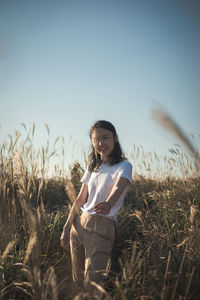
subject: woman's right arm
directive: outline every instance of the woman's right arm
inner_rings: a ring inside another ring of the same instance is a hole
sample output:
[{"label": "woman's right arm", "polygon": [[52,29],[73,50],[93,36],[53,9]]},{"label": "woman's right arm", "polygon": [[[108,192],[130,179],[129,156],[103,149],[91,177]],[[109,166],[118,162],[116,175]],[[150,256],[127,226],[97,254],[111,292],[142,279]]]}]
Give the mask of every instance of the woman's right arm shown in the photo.
[{"label": "woman's right arm", "polygon": [[80,207],[86,202],[88,193],[88,186],[85,184],[83,184],[77,198],[73,204],[68,216],[67,220],[63,228],[63,231],[60,238],[61,247],[62,247],[65,249],[67,249],[68,244],[69,240],[69,235],[72,224],[76,216],[79,212],[80,211]]}]

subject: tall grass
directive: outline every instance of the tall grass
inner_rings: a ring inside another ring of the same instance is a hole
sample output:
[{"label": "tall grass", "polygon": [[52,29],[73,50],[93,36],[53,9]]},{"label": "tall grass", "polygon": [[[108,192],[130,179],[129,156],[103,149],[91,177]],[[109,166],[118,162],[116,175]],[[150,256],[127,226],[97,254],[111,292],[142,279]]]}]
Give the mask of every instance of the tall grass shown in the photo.
[{"label": "tall grass", "polygon": [[110,273],[104,289],[94,284],[90,288],[78,291],[74,289],[72,282],[70,260],[69,254],[60,248],[59,240],[71,203],[75,198],[80,186],[80,178],[83,173],[83,169],[77,161],[70,168],[70,178],[65,172],[65,151],[61,149],[63,156],[61,166],[57,166],[55,176],[50,179],[49,170],[51,160],[56,154],[57,138],[51,146],[50,141],[50,132],[47,125],[47,142],[39,150],[35,150],[33,142],[35,126],[28,130],[23,123],[23,129],[26,133],[25,137],[18,131],[0,146],[0,236],[0,299],[77,299],[164,299],[199,299],[200,291],[199,285],[200,275],[200,228],[199,224],[200,190],[198,159],[197,151],[194,159],[183,153],[178,145],[171,149],[170,156],[161,157],[154,153],[145,153],[141,146],[136,146],[130,156],[136,171],[118,219],[117,227],[119,235],[113,249]]}]

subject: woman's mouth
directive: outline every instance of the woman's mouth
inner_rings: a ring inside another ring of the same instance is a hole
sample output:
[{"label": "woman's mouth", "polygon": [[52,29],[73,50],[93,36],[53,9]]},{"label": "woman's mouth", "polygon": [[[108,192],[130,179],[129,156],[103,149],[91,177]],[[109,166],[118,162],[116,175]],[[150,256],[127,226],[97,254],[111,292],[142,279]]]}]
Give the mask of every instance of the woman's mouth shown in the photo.
[{"label": "woman's mouth", "polygon": [[108,151],[107,150],[107,148],[103,148],[99,151],[104,152]]}]

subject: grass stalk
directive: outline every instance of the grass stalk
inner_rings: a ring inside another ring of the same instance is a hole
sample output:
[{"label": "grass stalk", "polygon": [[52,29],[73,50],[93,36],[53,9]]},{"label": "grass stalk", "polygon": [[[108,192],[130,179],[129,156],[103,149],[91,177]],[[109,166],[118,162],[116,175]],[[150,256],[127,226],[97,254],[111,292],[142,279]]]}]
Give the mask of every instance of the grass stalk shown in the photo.
[{"label": "grass stalk", "polygon": [[195,267],[193,267],[192,270],[192,272],[191,272],[188,284],[184,298],[184,300],[188,300],[187,299],[189,292],[189,291],[191,284],[195,269]]},{"label": "grass stalk", "polygon": [[178,274],[176,282],[174,288],[172,295],[171,300],[174,300],[178,284],[178,283],[180,279],[180,277],[182,273],[183,263],[184,263],[187,250],[187,245],[186,245],[183,256],[181,262],[181,263]]},{"label": "grass stalk", "polygon": [[163,288],[162,286],[161,300],[164,299],[165,299],[166,295],[167,297],[166,289],[167,291],[167,286],[166,284],[167,278],[169,267],[170,262],[171,258],[171,251],[169,251],[168,258],[167,262],[166,269],[164,277]]}]

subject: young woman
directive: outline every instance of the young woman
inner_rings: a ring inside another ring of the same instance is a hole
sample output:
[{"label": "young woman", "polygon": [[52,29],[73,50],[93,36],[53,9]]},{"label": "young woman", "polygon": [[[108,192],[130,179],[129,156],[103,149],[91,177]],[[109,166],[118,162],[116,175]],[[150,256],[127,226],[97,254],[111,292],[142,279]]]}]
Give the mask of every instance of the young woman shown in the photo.
[{"label": "young woman", "polygon": [[[107,268],[109,264],[111,251],[115,236],[115,223],[117,219],[117,215],[122,205],[128,186],[132,180],[132,166],[125,158],[118,140],[118,136],[114,127],[109,121],[100,120],[93,125],[90,131],[90,136],[92,144],[92,150],[89,159],[89,164],[81,180],[82,186],[79,194],[71,209],[60,239],[62,248],[66,249],[70,242],[70,246],[72,265],[72,273],[73,279],[77,287],[81,287],[91,281],[95,282],[102,285],[106,277]],[[82,213],[79,215],[80,209]]]}]

